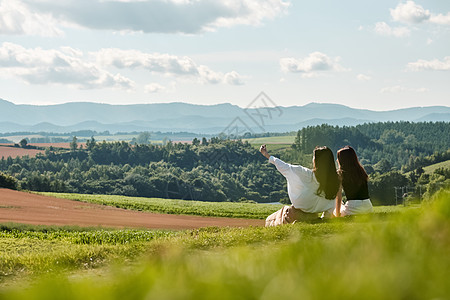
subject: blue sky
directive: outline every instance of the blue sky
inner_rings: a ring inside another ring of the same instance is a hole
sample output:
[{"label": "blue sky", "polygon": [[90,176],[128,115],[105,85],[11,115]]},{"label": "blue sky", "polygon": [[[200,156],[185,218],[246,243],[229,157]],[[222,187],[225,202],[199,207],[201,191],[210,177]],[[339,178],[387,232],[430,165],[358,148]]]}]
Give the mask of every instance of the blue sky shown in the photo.
[{"label": "blue sky", "polygon": [[133,0],[0,0],[0,97],[18,104],[53,104],[77,101],[84,101],[117,104],[184,102],[199,104],[214,104],[227,102],[244,107],[263,90],[278,106],[304,105],[311,102],[336,103],[358,108],[385,110],[415,106],[450,105],[450,1],[442,0],[416,1],[334,1],[228,0],[224,1],[184,0],[157,0],[153,1]]}]

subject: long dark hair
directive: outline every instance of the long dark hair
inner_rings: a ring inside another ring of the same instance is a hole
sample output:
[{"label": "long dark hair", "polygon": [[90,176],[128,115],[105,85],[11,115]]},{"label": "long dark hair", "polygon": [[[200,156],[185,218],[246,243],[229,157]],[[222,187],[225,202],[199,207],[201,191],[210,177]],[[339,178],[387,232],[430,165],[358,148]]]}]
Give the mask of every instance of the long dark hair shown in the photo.
[{"label": "long dark hair", "polygon": [[364,183],[368,181],[368,175],[359,161],[355,151],[351,146],[346,146],[337,151],[337,157],[340,167],[338,171],[342,181],[343,186],[346,186],[347,184],[351,184],[355,186],[359,186]]},{"label": "long dark hair", "polygon": [[325,194],[325,198],[330,200],[335,198],[340,184],[336,168],[332,151],[328,147],[324,146],[325,147],[316,147],[313,152],[314,160],[314,165],[313,170],[315,174],[316,178],[319,183],[319,187],[317,191],[317,195]]}]

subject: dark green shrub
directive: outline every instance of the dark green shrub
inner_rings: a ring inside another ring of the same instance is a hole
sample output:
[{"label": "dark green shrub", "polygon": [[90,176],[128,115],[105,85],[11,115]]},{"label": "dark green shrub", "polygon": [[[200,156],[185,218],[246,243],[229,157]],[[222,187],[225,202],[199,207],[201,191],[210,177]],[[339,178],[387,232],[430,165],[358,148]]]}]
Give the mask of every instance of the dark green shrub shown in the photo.
[{"label": "dark green shrub", "polygon": [[13,177],[4,173],[0,172],[0,188],[17,189],[17,180]]}]

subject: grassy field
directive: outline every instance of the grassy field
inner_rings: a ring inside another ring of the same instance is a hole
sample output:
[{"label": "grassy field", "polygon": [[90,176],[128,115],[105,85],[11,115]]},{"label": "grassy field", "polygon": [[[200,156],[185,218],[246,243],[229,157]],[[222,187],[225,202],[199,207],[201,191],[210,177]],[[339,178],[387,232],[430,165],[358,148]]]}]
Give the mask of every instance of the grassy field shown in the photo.
[{"label": "grassy field", "polygon": [[133,197],[109,195],[68,194],[60,193],[38,193],[44,195],[85,202],[112,206],[120,208],[160,213],[193,215],[217,217],[231,217],[240,218],[265,219],[267,216],[281,207],[281,205],[244,203],[230,202],[210,202],[155,198]]},{"label": "grassy field", "polygon": [[433,173],[436,169],[441,168],[443,168],[450,169],[450,160],[448,160],[443,162],[442,162],[427,166],[423,168],[425,172],[425,173],[429,174]]},{"label": "grassy field", "polygon": [[55,271],[64,271],[75,269],[87,269],[95,267],[109,261],[130,259],[145,250],[145,243],[153,239],[167,236],[174,233],[163,231],[113,230],[54,227],[25,226],[14,224],[2,224],[0,234],[0,284],[7,282],[9,278],[21,275],[39,275]]},{"label": "grassy field", "polygon": [[262,144],[266,144],[268,152],[269,151],[275,151],[291,147],[291,146],[294,142],[295,138],[295,136],[275,136],[273,137],[267,137],[257,138],[243,139],[243,141],[248,141],[254,148],[259,150],[259,149]]},{"label": "grassy field", "polygon": [[[1,269],[10,272],[2,277],[3,282],[11,282],[6,288],[0,289],[0,299],[231,299],[299,298],[304,299],[449,299],[450,257],[447,252],[450,247],[450,191],[441,193],[435,201],[420,208],[406,210],[396,209],[397,213],[390,213],[339,219],[311,224],[301,223],[273,228],[209,228],[179,232],[107,231],[55,228],[45,228],[4,226],[0,256]],[[19,274],[32,274],[31,284],[25,289],[12,279]],[[92,238],[81,239],[79,235]]]},{"label": "grassy field", "polygon": [[296,136],[275,136],[271,137],[265,137],[257,138],[243,139],[243,141],[247,141],[252,144],[289,144],[289,145],[294,143],[295,137]]},{"label": "grassy field", "polygon": [[[291,147],[291,144],[266,144],[266,147],[269,152],[274,151],[276,151],[284,149]],[[251,144],[251,146],[258,150],[262,144]]]},{"label": "grassy field", "polygon": [[[116,230],[8,225],[1,226],[0,262],[2,287],[0,291],[0,299],[238,299],[300,298],[305,299],[450,299],[450,255],[450,191],[442,192],[434,200],[412,208],[377,208],[377,214],[312,223],[300,223],[272,228],[253,227],[243,228],[208,228],[178,232],[162,231]],[[25,290],[21,284],[25,280],[32,282]]]},{"label": "grassy field", "polygon": [[[214,202],[192,201],[157,198],[132,197],[113,195],[70,194],[65,193],[52,193],[48,192],[39,194],[60,198],[104,205],[127,209],[160,213],[193,215],[213,217],[229,217],[253,219],[263,219],[283,206],[280,204],[262,204],[248,203],[226,202]],[[379,206],[374,208],[376,214],[380,214],[398,212],[406,209],[400,206]]]}]

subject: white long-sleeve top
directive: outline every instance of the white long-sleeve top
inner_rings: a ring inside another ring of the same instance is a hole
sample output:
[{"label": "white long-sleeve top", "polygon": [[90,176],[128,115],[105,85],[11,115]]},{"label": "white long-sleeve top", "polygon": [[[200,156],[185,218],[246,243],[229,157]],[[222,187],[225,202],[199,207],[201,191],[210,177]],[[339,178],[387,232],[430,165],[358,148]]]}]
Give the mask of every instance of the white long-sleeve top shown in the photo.
[{"label": "white long-sleeve top", "polygon": [[270,155],[269,162],[275,165],[277,169],[287,180],[287,185],[289,198],[294,207],[308,213],[317,213],[332,210],[335,205],[334,199],[330,200],[316,194],[319,184],[312,170],[300,165],[293,165],[286,163],[279,159]]}]

